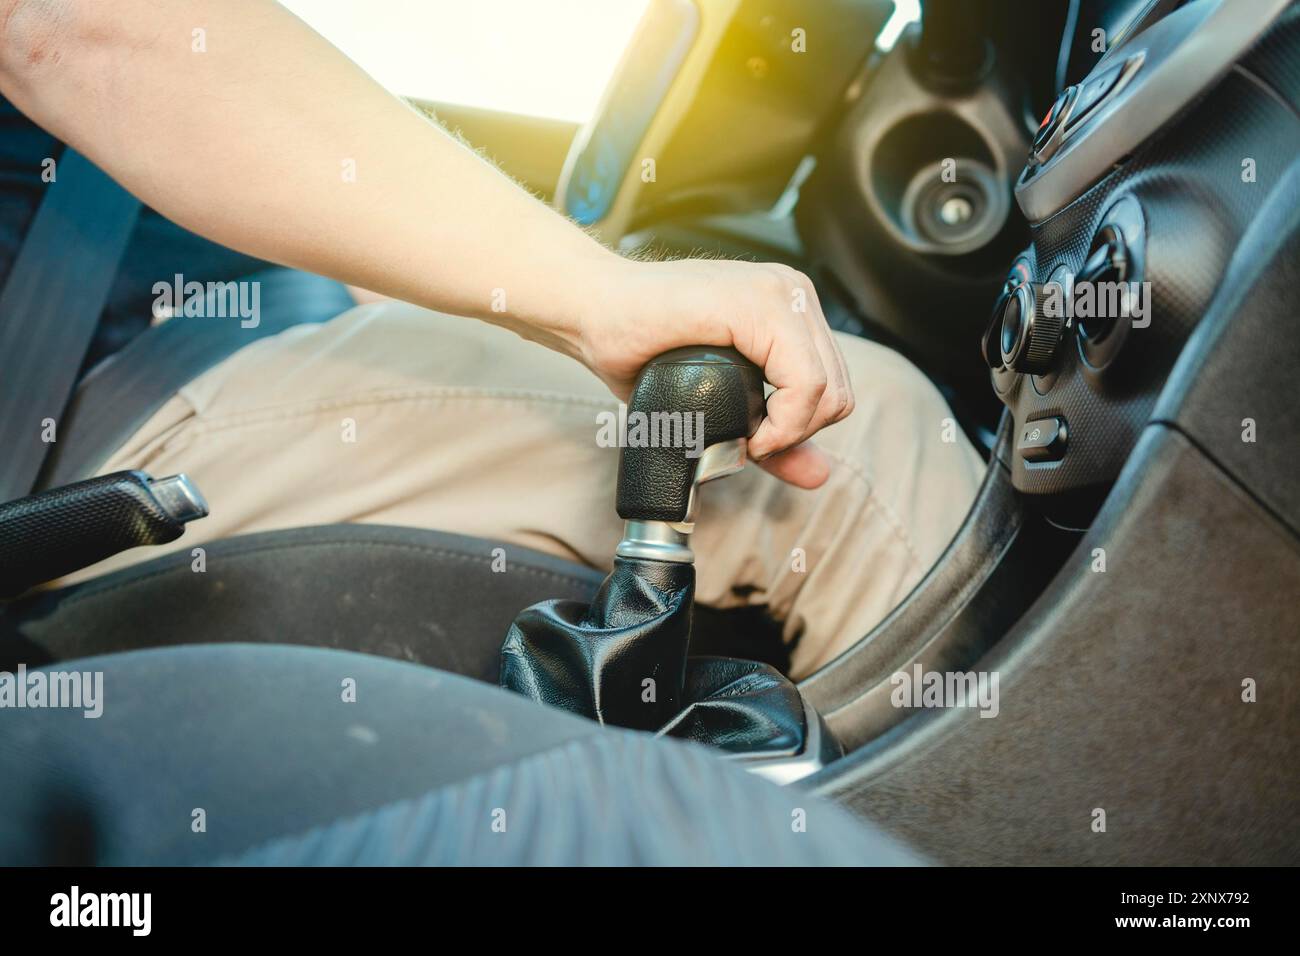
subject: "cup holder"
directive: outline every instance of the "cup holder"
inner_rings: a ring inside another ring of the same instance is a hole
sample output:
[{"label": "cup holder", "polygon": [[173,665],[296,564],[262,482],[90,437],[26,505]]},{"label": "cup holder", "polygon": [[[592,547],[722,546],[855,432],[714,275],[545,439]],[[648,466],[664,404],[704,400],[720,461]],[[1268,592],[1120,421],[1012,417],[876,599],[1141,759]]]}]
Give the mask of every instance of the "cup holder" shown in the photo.
[{"label": "cup holder", "polygon": [[955,114],[939,111],[906,117],[880,138],[867,160],[870,197],[897,241],[917,252],[957,256],[976,251],[991,242],[1005,226],[1010,210],[1010,188],[998,175],[991,149],[976,130]]}]

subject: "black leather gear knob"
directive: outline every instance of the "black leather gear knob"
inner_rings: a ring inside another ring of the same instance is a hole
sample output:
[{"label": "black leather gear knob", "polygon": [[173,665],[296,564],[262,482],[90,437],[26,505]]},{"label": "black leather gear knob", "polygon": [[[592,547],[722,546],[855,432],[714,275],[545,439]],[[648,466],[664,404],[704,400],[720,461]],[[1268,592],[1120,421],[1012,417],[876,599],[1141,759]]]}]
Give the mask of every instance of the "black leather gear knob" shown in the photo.
[{"label": "black leather gear knob", "polygon": [[617,497],[617,513],[625,520],[680,522],[687,520],[691,490],[702,450],[722,442],[750,438],[761,422],[764,411],[763,376],[760,369],[734,349],[702,346],[677,349],[655,358],[641,371],[628,406],[628,435],[620,456]]}]

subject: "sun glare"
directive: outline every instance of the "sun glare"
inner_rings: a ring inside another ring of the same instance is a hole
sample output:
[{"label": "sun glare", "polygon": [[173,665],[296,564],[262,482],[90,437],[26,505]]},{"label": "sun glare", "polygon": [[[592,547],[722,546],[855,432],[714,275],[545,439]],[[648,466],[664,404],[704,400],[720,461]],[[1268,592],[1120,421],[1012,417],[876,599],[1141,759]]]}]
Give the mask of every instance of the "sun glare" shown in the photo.
[{"label": "sun glare", "polygon": [[360,0],[281,0],[282,4],[312,26],[393,93],[411,97],[581,122],[589,118],[645,7],[648,0]]},{"label": "sun glare", "polygon": [[877,38],[876,45],[878,50],[887,51],[894,46],[908,25],[919,21],[921,17],[920,0],[895,0],[894,11],[881,30]]}]

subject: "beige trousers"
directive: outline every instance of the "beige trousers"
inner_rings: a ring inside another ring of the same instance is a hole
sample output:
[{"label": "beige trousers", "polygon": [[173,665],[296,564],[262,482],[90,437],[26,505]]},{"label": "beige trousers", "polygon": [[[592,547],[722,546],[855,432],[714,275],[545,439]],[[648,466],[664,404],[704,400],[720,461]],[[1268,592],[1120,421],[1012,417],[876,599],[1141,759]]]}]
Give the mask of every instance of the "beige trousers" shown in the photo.
[{"label": "beige trousers", "polygon": [[[105,464],[102,472],[138,467],[158,476],[185,471],[205,494],[212,512],[167,548],[134,549],[66,580],[77,580],[234,534],[324,523],[369,522],[447,530],[532,548],[608,570],[623,527],[614,506],[618,451],[597,445],[598,413],[618,406],[604,386],[581,365],[492,326],[389,301],[360,306],[323,325],[302,326],[252,344],[183,388]],[[932,385],[904,359],[883,347],[854,338],[839,337],[858,398],[856,412],[818,437],[835,462],[829,483],[813,493],[787,486],[755,467],[701,488],[695,535],[698,601],[720,607],[765,603],[783,623],[797,675],[811,671],[854,643],[906,595],[946,547],[972,502],[984,465],[951,421],[948,407]]]}]

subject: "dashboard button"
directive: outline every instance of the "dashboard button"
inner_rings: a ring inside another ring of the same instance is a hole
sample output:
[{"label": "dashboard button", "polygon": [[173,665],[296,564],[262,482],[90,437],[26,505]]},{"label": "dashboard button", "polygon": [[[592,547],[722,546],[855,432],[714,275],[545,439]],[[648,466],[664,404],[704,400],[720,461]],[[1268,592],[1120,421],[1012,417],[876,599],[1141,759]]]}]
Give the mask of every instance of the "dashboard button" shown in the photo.
[{"label": "dashboard button", "polygon": [[1010,292],[1021,283],[1030,281],[1032,277],[1032,268],[1028,259],[1022,257],[1016,260],[1007,276],[1003,291]]},{"label": "dashboard button", "polygon": [[1040,125],[1032,145],[1030,156],[1030,165],[1041,165],[1046,163],[1059,147],[1065,126],[1072,113],[1079,90],[1077,86],[1072,86],[1065,89],[1054,103]]},{"label": "dashboard button", "polygon": [[1022,426],[1017,444],[1017,449],[1025,461],[1033,463],[1059,460],[1064,454],[1068,438],[1068,431],[1065,420],[1059,417],[1051,417],[1027,422]]},{"label": "dashboard button", "polygon": [[1088,114],[1095,107],[1114,89],[1124,68],[1124,64],[1120,64],[1081,84],[1079,94],[1071,111],[1067,126],[1072,128],[1080,123]]}]

